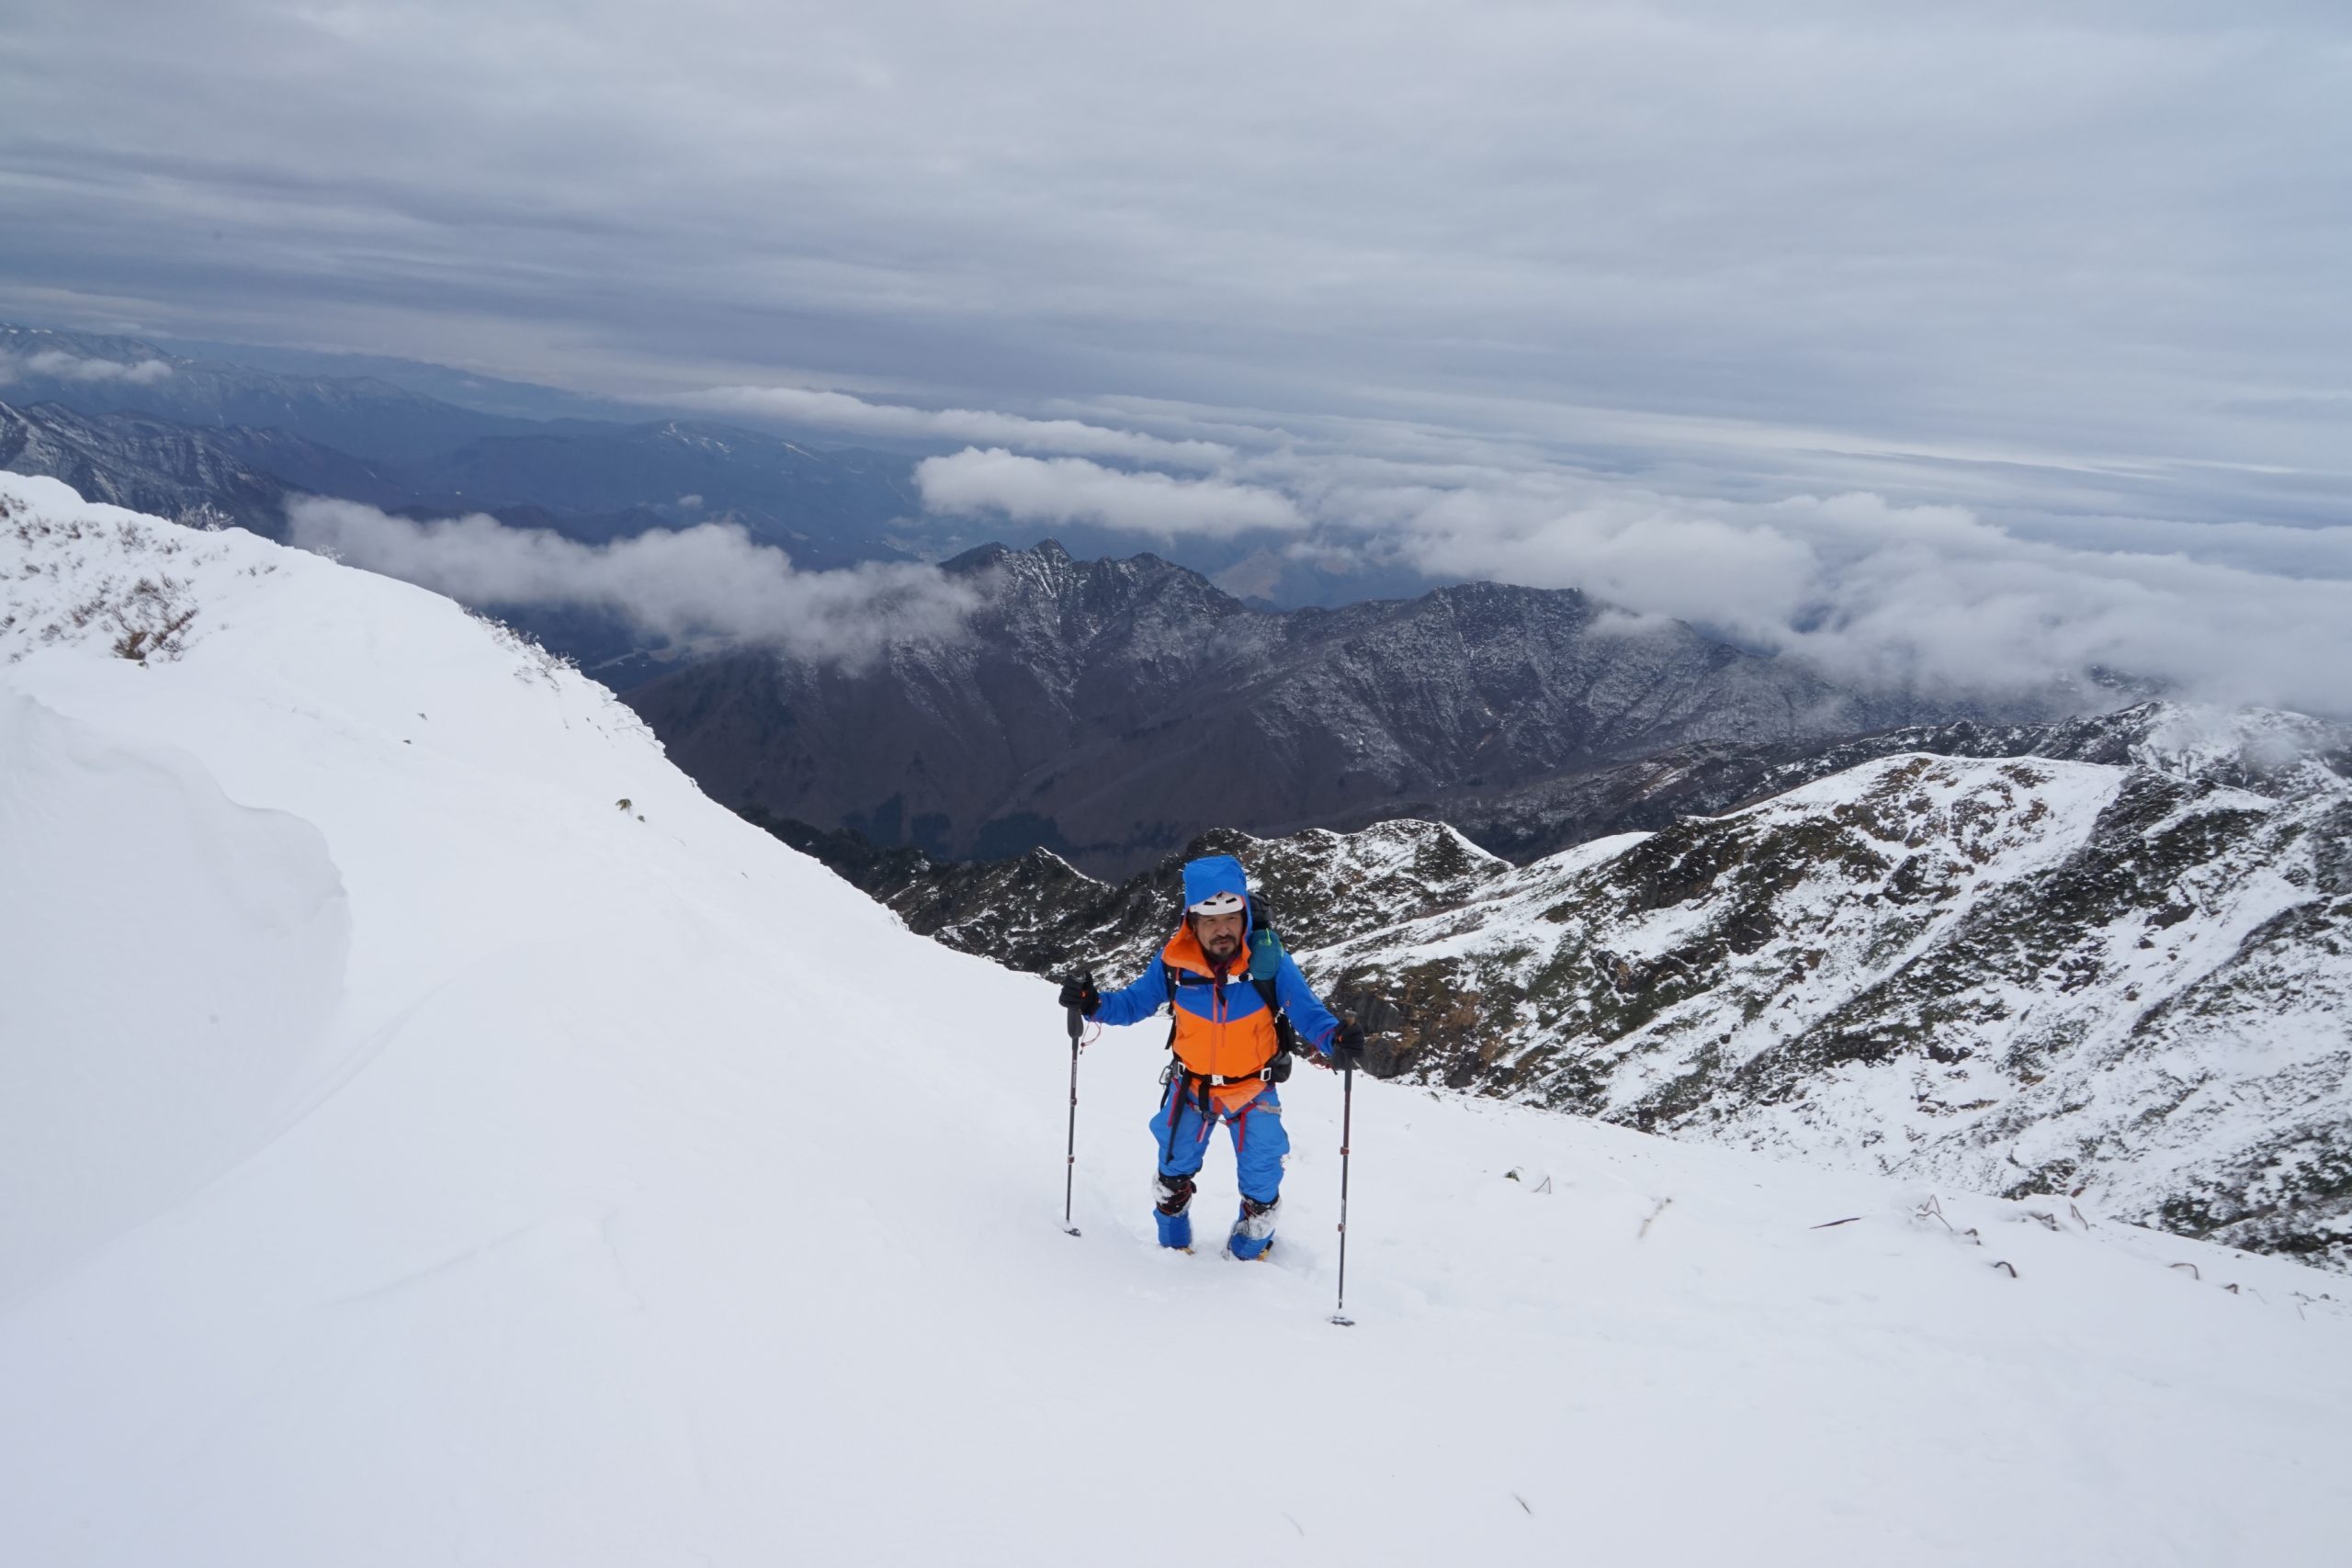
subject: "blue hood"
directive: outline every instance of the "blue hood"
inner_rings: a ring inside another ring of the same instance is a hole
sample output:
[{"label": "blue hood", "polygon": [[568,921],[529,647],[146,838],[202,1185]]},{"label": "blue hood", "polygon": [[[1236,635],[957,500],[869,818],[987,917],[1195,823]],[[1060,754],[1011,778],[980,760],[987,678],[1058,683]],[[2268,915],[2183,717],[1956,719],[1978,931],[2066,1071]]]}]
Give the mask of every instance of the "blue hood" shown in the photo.
[{"label": "blue hood", "polygon": [[[1202,857],[1187,863],[1183,868],[1183,907],[1185,910],[1217,893],[1229,892],[1249,901],[1249,892],[1246,872],[1238,859],[1230,855],[1214,855]],[[1248,910],[1249,925],[1254,927],[1254,907]]]}]

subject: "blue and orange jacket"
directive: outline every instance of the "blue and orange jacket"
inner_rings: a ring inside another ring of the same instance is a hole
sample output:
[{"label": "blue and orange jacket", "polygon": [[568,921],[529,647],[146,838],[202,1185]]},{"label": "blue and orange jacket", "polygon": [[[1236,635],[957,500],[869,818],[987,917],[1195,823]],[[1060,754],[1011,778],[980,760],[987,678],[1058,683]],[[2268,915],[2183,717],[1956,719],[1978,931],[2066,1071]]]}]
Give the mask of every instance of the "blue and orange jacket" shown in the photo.
[{"label": "blue and orange jacket", "polygon": [[[1232,1077],[1252,1073],[1269,1063],[1278,1047],[1274,1019],[1249,977],[1252,942],[1258,938],[1253,903],[1246,914],[1243,947],[1220,976],[1201,948],[1188,922],[1183,923],[1137,979],[1121,989],[1104,994],[1095,1018],[1105,1024],[1131,1024],[1148,1018],[1169,1001],[1170,974],[1175,976],[1173,1050],[1189,1073]],[[1327,1055],[1338,1021],[1316,996],[1293,959],[1284,952],[1274,975],[1277,998],[1301,1040]],[[1261,1094],[1266,1086],[1254,1080],[1217,1087],[1213,1092],[1221,1109],[1235,1109]],[[1238,862],[1229,862],[1236,881],[1241,873]],[[1188,903],[1201,896],[1188,886]]]}]

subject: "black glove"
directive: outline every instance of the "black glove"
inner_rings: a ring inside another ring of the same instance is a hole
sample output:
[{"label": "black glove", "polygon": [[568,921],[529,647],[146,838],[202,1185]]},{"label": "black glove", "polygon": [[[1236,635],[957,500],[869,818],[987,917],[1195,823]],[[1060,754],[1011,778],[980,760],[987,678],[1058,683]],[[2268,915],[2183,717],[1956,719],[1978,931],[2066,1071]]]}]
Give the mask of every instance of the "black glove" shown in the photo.
[{"label": "black glove", "polygon": [[1342,1021],[1332,1040],[1331,1055],[1334,1066],[1343,1069],[1357,1069],[1362,1067],[1365,1050],[1366,1035],[1361,1024],[1351,1017]]},{"label": "black glove", "polygon": [[1102,1000],[1101,993],[1091,976],[1077,976],[1064,978],[1058,997],[1058,1005],[1066,1009],[1076,1007],[1084,1016],[1092,1017],[1100,1008]]}]

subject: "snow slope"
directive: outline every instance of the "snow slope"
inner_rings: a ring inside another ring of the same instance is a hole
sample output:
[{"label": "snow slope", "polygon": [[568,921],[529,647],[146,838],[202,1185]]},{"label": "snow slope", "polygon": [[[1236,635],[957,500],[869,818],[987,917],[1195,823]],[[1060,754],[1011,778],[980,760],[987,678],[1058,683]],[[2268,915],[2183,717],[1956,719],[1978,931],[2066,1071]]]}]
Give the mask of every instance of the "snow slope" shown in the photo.
[{"label": "snow slope", "polygon": [[[1144,1201],[1159,1031],[1120,1031],[1084,1058],[1076,1241],[1057,1231],[1068,1055],[1046,986],[907,934],[879,906],[702,797],[613,698],[430,594],[234,534],[201,535],[76,502],[61,485],[0,475],[0,899],[9,923],[0,1094],[47,1143],[7,1169],[8,1282],[0,1311],[0,1562],[39,1564],[1536,1562],[2333,1563],[2352,1520],[2352,1330],[2333,1276],[2052,1211],[1815,1171],[1512,1107],[1367,1081],[1357,1089],[1349,1329],[1330,1327],[1338,1086],[1309,1071],[1288,1086],[1294,1163],[1274,1266],[1153,1250]],[[175,658],[114,655],[144,580],[192,619]],[[1200,1203],[1210,1223],[1233,1199],[1222,1152]]]}]

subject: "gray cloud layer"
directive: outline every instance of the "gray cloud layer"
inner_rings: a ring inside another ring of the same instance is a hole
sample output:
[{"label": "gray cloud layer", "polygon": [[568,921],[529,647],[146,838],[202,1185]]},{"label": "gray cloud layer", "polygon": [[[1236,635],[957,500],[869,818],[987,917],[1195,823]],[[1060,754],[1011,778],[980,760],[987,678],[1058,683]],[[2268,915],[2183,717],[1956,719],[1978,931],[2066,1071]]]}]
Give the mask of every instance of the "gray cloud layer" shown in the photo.
[{"label": "gray cloud layer", "polygon": [[[1603,6],[1369,3],[1130,8],[1045,3],[984,10],[886,0],[857,8],[687,0],[657,12],[611,1],[291,9],[256,0],[130,0],[20,9],[0,64],[0,161],[7,169],[13,309],[65,303],[145,321],[378,342],[529,371],[684,377],[723,365],[812,369],[820,382],[966,389],[994,409],[1094,390],[1426,418],[1439,399],[1499,422],[1512,400],[1818,428],[1895,442],[1985,443],[2048,456],[2200,457],[2335,469],[2352,326],[2335,301],[2352,221],[2335,176],[2352,152],[2351,13],[2318,4],[1995,4],[1955,10],[1834,0],[1766,8],[1718,0]],[[108,113],[85,112],[94,82],[108,85]]]},{"label": "gray cloud layer", "polygon": [[680,405],[716,412],[816,426],[854,434],[994,443],[1015,447],[1105,456],[1192,466],[1213,466],[1235,456],[1226,445],[1190,439],[1168,440],[1132,431],[1067,419],[1039,420],[995,412],[956,408],[933,410],[868,400],[838,391],[770,386],[735,386],[679,394],[672,400]]},{"label": "gray cloud layer", "polygon": [[483,514],[421,524],[351,502],[303,498],[288,503],[291,539],[299,546],[477,604],[573,605],[614,611],[645,630],[675,640],[714,636],[775,646],[805,658],[854,664],[871,659],[896,639],[954,636],[980,600],[975,586],[919,564],[872,564],[847,570],[798,572],[783,551],[755,543],[737,525],[707,525],[673,532],[659,530],[593,547],[546,531],[510,528]]},{"label": "gray cloud layer", "polygon": [[940,507],[1102,521],[1159,540],[1261,528],[1276,548],[1587,587],[1855,664],[1987,679],[2031,660],[2098,658],[2341,708],[2352,422],[2352,8],[2298,1],[2056,0],[1928,8],[1839,0],[1767,7],[1724,0],[1576,6],[1363,0],[1151,9],[1045,0],[1006,7],[585,1],[290,9],[258,0],[125,0],[104,7],[35,2],[0,37],[0,308],[63,322],[343,344],[838,428],[971,443],[925,478]]}]

